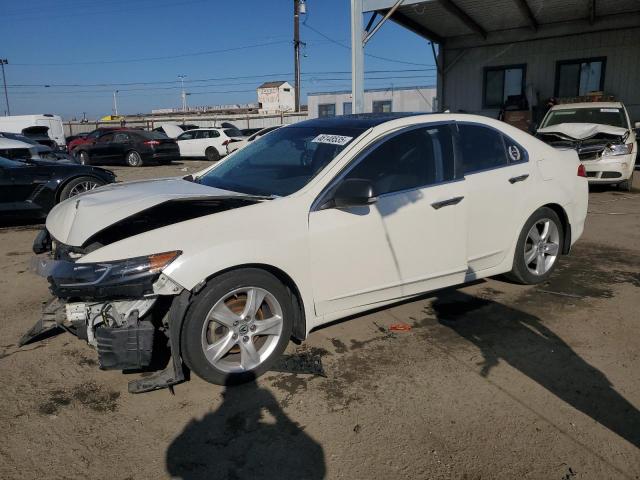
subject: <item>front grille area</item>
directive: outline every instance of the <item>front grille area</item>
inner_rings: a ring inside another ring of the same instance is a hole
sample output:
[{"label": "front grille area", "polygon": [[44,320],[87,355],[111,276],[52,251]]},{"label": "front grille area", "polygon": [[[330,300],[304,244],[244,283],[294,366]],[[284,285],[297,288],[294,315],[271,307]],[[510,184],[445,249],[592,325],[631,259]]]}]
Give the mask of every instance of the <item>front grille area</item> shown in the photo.
[{"label": "front grille area", "polygon": [[606,172],[602,172],[602,174],[600,178],[605,178],[609,179],[614,178],[618,178],[622,177],[622,174],[620,172],[608,171],[604,171]]},{"label": "front grille area", "polygon": [[582,153],[578,153],[579,158],[581,161],[592,160],[596,160],[600,157],[598,152],[588,152]]}]

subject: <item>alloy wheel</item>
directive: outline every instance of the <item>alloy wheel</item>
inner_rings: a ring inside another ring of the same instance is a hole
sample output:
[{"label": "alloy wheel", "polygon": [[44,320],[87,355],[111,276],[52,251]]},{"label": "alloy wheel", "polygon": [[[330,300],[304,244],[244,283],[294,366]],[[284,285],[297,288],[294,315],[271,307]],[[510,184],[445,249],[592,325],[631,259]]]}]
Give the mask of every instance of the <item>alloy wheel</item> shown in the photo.
[{"label": "alloy wheel", "polygon": [[283,329],[283,309],[273,294],[264,289],[256,287],[244,287],[232,291],[221,298],[208,313],[202,329],[201,343],[204,355],[212,365],[223,372],[236,373],[249,371],[257,367],[269,357],[279,342]]},{"label": "alloy wheel", "polygon": [[82,193],[92,190],[100,186],[98,182],[88,180],[77,184],[70,190],[68,198],[70,198]]},{"label": "alloy wheel", "polygon": [[140,165],[141,161],[140,155],[136,152],[130,152],[127,156],[127,162],[130,166],[135,167],[139,165]]},{"label": "alloy wheel", "polygon": [[537,276],[542,276],[551,269],[555,262],[559,253],[560,245],[560,239],[558,227],[554,221],[548,218],[543,218],[534,223],[528,232],[524,247],[524,262],[530,272]]}]

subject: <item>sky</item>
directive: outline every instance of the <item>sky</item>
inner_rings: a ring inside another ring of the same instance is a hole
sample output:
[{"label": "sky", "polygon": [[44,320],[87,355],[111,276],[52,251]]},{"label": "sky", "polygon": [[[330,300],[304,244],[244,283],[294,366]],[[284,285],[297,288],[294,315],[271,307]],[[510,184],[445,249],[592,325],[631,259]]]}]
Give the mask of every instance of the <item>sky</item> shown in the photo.
[{"label": "sky", "polygon": [[[113,113],[113,90],[117,90],[119,114],[147,113],[156,108],[178,108],[181,104],[179,75],[184,75],[189,105],[216,105],[257,102],[256,88],[264,81],[286,80],[293,84],[293,0],[112,0],[105,2],[86,0],[31,0],[27,2],[0,0],[0,57],[9,60],[5,68],[11,114],[55,113],[66,119],[82,118],[84,111],[89,120]],[[302,103],[306,104],[306,93],[350,90],[350,0],[306,0],[307,15],[301,16],[300,39],[307,44],[302,49]],[[435,66],[428,41],[388,21],[367,45],[365,52],[366,88],[390,88],[400,86],[435,85]],[[0,101],[0,115],[7,109],[3,97]]]}]

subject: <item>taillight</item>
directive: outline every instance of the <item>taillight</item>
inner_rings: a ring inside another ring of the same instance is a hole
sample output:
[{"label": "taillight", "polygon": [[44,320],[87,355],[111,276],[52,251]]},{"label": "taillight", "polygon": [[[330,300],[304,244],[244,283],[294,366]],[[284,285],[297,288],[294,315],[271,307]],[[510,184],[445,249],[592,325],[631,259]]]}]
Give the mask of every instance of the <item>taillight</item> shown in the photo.
[{"label": "taillight", "polygon": [[230,140],[226,140],[222,142],[223,147],[224,146],[226,146],[231,142]]},{"label": "taillight", "polygon": [[586,177],[586,169],[584,165],[582,164],[578,165],[577,174],[579,177]]},{"label": "taillight", "polygon": [[143,143],[148,146],[154,147],[160,144],[160,142],[156,140],[146,140],[148,141],[144,141]]}]

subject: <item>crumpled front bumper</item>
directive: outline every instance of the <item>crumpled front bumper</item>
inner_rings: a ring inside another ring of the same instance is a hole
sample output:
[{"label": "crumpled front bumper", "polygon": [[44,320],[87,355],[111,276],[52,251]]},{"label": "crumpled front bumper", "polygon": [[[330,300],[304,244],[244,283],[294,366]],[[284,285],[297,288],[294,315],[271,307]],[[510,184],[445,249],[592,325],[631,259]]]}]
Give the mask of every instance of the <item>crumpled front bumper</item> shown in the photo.
[{"label": "crumpled front bumper", "polygon": [[[77,262],[84,252],[79,249],[56,243],[45,229],[36,237],[33,248],[37,255],[32,259],[31,266],[34,273],[47,279],[54,297],[44,307],[42,317],[20,340],[20,346],[39,340],[65,330],[85,340],[97,349],[100,368],[124,370],[145,368],[150,365],[156,346],[162,349],[169,337],[172,360],[167,368],[150,376],[129,382],[129,392],[138,393],[172,386],[185,380],[185,373],[179,353],[179,335],[168,332],[179,331],[180,321],[185,315],[190,293],[162,272],[130,272],[126,275],[109,275],[111,263],[93,264]],[[172,302],[158,301],[161,296],[174,298]],[[87,268],[94,268],[87,275]]]},{"label": "crumpled front bumper", "polygon": [[581,161],[587,173],[587,179],[590,184],[613,184],[618,183],[627,179],[631,176],[634,168],[636,152],[628,155],[604,156],[594,160],[587,160]]}]

